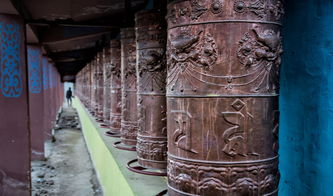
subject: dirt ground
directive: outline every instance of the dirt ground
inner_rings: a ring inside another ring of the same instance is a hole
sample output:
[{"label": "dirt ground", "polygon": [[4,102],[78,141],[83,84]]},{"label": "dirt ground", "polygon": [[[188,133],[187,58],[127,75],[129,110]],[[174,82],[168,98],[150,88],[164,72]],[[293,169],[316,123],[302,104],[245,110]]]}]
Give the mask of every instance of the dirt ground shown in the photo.
[{"label": "dirt ground", "polygon": [[46,195],[50,196],[54,195],[65,196],[102,196],[103,194],[91,162],[79,124],[77,118],[76,111],[72,108],[64,108],[57,126],[54,136],[55,140],[54,142],[48,141],[46,144],[46,161],[32,161],[32,170],[31,174],[32,178],[32,196],[39,196]]}]

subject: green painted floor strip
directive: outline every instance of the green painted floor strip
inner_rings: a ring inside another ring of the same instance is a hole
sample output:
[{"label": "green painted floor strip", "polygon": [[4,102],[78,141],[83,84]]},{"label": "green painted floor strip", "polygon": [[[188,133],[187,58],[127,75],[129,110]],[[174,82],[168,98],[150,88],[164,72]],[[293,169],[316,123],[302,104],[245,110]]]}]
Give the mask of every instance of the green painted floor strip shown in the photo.
[{"label": "green painted floor strip", "polygon": [[105,196],[134,196],[132,195],[141,196],[151,196],[155,195],[166,188],[165,178],[159,177],[141,175],[128,171],[125,164],[136,157],[136,153],[134,152],[123,151],[113,148],[112,144],[120,139],[105,136],[106,129],[99,128],[97,123],[84,107],[78,99],[73,99],[73,105],[77,110],[81,123],[83,134],[94,166]]}]

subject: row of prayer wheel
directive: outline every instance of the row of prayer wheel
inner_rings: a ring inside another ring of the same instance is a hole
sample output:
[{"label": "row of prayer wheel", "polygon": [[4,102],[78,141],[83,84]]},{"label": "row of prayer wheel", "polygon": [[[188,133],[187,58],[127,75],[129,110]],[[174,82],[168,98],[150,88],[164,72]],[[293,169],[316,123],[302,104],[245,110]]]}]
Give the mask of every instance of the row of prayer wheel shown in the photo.
[{"label": "row of prayer wheel", "polygon": [[141,11],[135,15],[135,28],[121,28],[121,40],[111,40],[110,47],[105,49],[77,75],[76,84],[78,96],[95,117],[109,128],[108,135],[121,137],[120,145],[124,148],[136,149],[139,165],[145,168],[153,168],[167,171],[168,181],[168,194],[173,196],[184,195],[277,195],[279,181],[278,160],[278,142],[279,108],[278,104],[279,82],[279,73],[282,52],[281,29],[281,17],[284,13],[281,0],[178,0],[168,2],[167,15],[155,10]]}]

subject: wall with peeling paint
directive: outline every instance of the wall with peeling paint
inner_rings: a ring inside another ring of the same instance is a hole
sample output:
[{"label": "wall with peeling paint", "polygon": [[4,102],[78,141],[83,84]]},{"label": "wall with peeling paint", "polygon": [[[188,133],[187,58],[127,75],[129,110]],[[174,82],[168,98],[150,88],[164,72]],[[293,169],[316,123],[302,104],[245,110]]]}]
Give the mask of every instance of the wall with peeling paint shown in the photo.
[{"label": "wall with peeling paint", "polygon": [[280,136],[280,167],[281,175],[279,195],[286,196],[311,196],[316,195],[325,196],[332,195],[333,177],[333,22],[333,0],[289,0],[285,2],[286,13],[284,24],[284,59],[281,72],[281,96],[280,103],[281,113]]}]

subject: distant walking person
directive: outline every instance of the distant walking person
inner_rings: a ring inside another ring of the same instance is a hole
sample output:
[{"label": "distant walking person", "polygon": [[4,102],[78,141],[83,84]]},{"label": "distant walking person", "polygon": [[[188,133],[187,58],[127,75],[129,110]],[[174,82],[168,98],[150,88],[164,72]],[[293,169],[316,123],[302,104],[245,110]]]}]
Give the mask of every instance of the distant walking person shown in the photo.
[{"label": "distant walking person", "polygon": [[69,88],[66,93],[67,102],[68,106],[72,106],[72,93],[71,88]]}]

